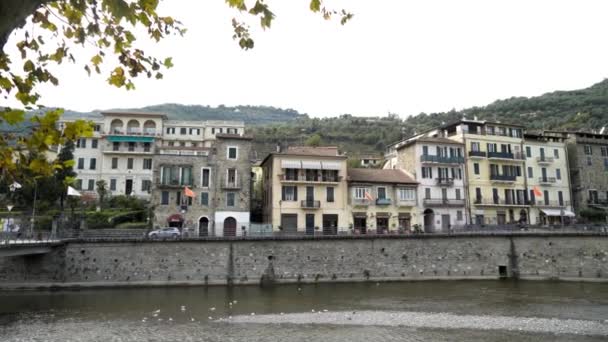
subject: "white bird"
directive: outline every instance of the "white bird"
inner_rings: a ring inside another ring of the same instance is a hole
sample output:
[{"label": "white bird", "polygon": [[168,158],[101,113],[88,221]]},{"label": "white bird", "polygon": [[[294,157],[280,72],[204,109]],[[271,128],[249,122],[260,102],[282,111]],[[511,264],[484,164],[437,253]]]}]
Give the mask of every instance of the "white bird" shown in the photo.
[{"label": "white bird", "polygon": [[161,310],[159,309],[156,310],[152,312],[154,313],[158,313],[157,314],[161,312]]},{"label": "white bird", "polygon": [[234,300],[233,303],[236,304],[237,304],[237,300]]},{"label": "white bird", "polygon": [[196,320],[193,318],[191,318],[191,321],[194,322]]},{"label": "white bird", "polygon": [[158,318],[158,321],[162,321],[162,318]]},{"label": "white bird", "polygon": [[213,311],[215,311],[216,308],[214,307],[212,307],[208,310]]},{"label": "white bird", "polygon": [[158,313],[155,313],[151,316],[156,317],[158,316]]},{"label": "white bird", "polygon": [[314,313],[316,311],[313,309],[310,311]]},{"label": "white bird", "polygon": [[212,317],[210,316],[207,318],[210,320],[212,320]]},{"label": "white bird", "polygon": [[284,315],[284,313],[282,312],[280,312],[280,315]]},{"label": "white bird", "polygon": [[232,316],[229,316],[229,319],[232,319]]},{"label": "white bird", "polygon": [[255,316],[255,312],[254,314],[252,311],[251,316]]},{"label": "white bird", "polygon": [[170,321],[174,321],[173,320],[170,316],[168,320]]},{"label": "white bird", "polygon": [[182,310],[180,311],[186,311],[186,307],[182,305],[180,309]]},{"label": "white bird", "polygon": [[323,312],[328,312],[328,310],[326,309],[324,309]]}]

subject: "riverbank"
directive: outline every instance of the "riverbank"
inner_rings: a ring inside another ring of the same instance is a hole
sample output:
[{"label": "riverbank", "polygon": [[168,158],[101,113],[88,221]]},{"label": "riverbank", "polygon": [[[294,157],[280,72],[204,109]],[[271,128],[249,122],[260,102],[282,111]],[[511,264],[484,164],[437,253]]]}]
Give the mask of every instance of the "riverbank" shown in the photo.
[{"label": "riverbank", "polygon": [[417,238],[382,237],[359,239],[334,237],[330,239],[291,239],[154,241],[131,240],[119,241],[68,241],[46,254],[0,258],[0,289],[171,286],[255,285],[261,284],[417,281],[436,280],[482,280],[508,278],[516,279],[608,282],[608,237],[604,235],[582,234],[539,235],[535,234],[504,234],[469,236],[425,236]]}]

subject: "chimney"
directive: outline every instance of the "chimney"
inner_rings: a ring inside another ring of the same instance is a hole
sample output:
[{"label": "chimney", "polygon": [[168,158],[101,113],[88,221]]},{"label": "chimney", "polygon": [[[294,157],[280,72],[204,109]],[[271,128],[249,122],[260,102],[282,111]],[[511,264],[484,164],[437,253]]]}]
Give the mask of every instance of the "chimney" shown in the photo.
[{"label": "chimney", "polygon": [[281,146],[282,145],[278,144],[276,146],[276,152],[279,153],[281,152]]}]

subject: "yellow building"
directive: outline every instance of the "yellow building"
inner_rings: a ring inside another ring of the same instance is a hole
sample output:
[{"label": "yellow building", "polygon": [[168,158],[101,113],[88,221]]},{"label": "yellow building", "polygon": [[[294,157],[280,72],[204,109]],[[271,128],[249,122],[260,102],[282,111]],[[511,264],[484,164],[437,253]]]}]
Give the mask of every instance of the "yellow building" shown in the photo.
[{"label": "yellow building", "polygon": [[467,206],[471,220],[473,224],[501,224],[521,222],[529,222],[529,208],[526,191],[527,187],[524,168],[525,164],[525,157],[523,153],[523,126],[464,119],[455,123],[443,126],[442,131],[443,136],[463,143],[466,151],[465,155],[466,187],[468,191]]},{"label": "yellow building", "polygon": [[369,234],[404,233],[412,230],[412,222],[416,222],[416,214],[417,196],[416,192],[417,182],[401,170],[365,169],[348,169],[349,209],[352,216],[349,225],[355,234]]},{"label": "yellow building", "polygon": [[347,184],[346,180],[347,170],[347,157],[339,153],[337,147],[291,147],[283,152],[270,153],[262,162],[263,176],[263,192],[262,196],[263,208],[263,222],[272,224],[273,230],[279,230],[288,234],[302,233],[311,234],[323,232],[327,234],[335,234],[340,231],[347,232],[349,219],[347,197]]}]

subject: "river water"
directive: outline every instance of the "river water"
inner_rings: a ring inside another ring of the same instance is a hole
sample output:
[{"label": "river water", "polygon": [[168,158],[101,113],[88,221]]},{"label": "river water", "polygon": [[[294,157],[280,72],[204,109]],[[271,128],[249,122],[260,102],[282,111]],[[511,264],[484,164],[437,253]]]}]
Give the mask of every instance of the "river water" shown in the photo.
[{"label": "river water", "polygon": [[232,287],[190,287],[102,289],[71,291],[46,291],[0,292],[0,341],[265,341],[507,341],[608,341],[608,285],[596,283],[572,283],[520,281],[426,281],[422,282],[299,285],[287,285],[265,289],[254,286]]}]

